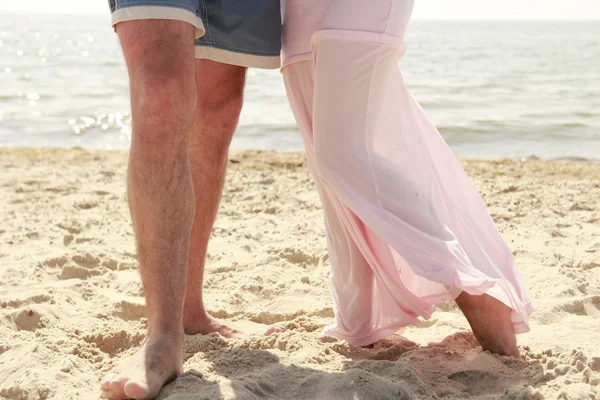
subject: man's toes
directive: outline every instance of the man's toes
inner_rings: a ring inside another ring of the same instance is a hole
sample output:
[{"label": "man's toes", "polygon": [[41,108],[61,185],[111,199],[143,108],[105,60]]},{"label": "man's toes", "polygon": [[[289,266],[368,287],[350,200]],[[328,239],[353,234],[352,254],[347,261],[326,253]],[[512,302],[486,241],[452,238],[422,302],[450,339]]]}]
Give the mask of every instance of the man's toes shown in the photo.
[{"label": "man's toes", "polygon": [[113,390],[109,387],[107,388],[102,388],[102,393],[104,397],[110,400],[121,400],[125,398],[125,394],[123,393],[122,389],[117,391]]},{"label": "man's toes", "polygon": [[149,398],[154,397],[150,390],[148,385],[140,382],[134,381],[128,381],[124,386],[124,393],[127,398],[138,399],[145,399]]},{"label": "man's toes", "polygon": [[112,390],[119,389],[117,388],[122,388],[125,384],[127,382],[128,378],[124,376],[118,376],[111,380],[110,386]]},{"label": "man's toes", "polygon": [[103,380],[101,384],[101,388],[104,390],[109,390],[110,388],[111,382],[118,376],[115,374],[108,374]]},{"label": "man's toes", "polygon": [[122,399],[126,397],[124,390],[124,386],[127,382],[127,378],[123,376],[115,376],[109,383],[108,391],[111,393],[109,398],[113,398]]}]

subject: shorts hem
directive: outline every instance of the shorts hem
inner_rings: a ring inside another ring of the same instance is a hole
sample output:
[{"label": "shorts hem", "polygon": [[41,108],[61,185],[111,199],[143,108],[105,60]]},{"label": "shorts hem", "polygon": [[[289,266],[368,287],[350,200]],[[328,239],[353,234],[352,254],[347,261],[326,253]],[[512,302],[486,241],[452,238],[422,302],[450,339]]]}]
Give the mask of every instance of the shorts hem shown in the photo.
[{"label": "shorts hem", "polygon": [[196,45],[195,52],[195,57],[201,59],[207,59],[225,64],[247,67],[251,68],[272,69],[280,68],[281,65],[280,56],[264,56],[241,53],[204,45]]},{"label": "shorts hem", "polygon": [[204,36],[205,30],[202,20],[194,12],[180,8],[160,6],[131,6],[129,7],[119,8],[112,12],[111,19],[111,24],[116,31],[116,25],[121,22],[136,20],[152,19],[173,20],[187,22],[195,27],[195,39]]}]

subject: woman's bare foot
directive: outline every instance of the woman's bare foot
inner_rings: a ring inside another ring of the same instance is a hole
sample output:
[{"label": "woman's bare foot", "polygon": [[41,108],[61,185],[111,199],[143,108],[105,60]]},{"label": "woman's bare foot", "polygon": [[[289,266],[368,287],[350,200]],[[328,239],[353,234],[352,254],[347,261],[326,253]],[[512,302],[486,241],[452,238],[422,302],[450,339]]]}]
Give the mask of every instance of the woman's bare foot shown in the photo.
[{"label": "woman's bare foot", "polygon": [[467,319],[475,336],[484,350],[487,350],[495,354],[519,357],[519,352],[513,326],[511,319],[511,309],[498,300],[488,295],[483,295],[475,296],[463,292],[456,299],[457,304]]},{"label": "woman's bare foot", "polygon": [[164,385],[173,380],[182,372],[181,356],[183,333],[171,334],[164,334],[148,336],[142,348],[135,354],[123,363],[122,373],[109,375],[102,381],[101,388],[105,396],[110,399],[150,399],[156,397]]}]

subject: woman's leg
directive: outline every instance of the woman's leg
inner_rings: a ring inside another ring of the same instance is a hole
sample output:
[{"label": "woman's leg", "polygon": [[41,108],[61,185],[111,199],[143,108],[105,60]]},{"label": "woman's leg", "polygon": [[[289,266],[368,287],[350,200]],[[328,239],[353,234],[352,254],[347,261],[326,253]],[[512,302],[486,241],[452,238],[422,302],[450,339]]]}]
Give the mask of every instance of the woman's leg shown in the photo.
[{"label": "woman's leg", "polygon": [[[412,1],[381,1],[381,7],[352,0],[335,0],[323,21],[324,30],[317,32],[313,38],[313,53],[315,61],[314,110],[313,120],[315,159],[318,174],[344,204],[390,245],[394,252],[409,264],[413,272],[430,282],[413,279],[410,288],[415,295],[426,296],[437,302],[451,296],[456,298],[483,347],[497,353],[518,354],[514,332],[526,329],[527,316],[531,309],[510,251],[498,232],[477,192],[439,134],[413,99],[402,80],[397,61],[403,49],[402,39],[412,6]],[[398,281],[403,281],[404,270]]]},{"label": "woman's leg", "polygon": [[[387,245],[377,237],[371,237],[371,247],[364,240],[370,229],[338,200],[334,193],[323,181],[316,172],[313,142],[312,121],[314,76],[313,71],[313,63],[309,60],[291,64],[282,70],[289,100],[304,141],[309,167],[313,175],[318,192],[322,201],[331,268],[331,281],[336,323],[326,329],[325,333],[345,339],[358,346],[368,345],[399,331],[405,326],[416,322],[416,316],[428,312],[415,304],[412,310],[403,310],[413,302],[419,304],[419,300],[413,296],[412,300],[407,301],[406,297],[411,297],[407,290],[403,298],[394,283],[388,286],[380,284],[388,280],[385,276],[381,276],[381,265],[396,265]],[[390,309],[391,313],[382,313],[381,309]]]},{"label": "woman's leg", "polygon": [[[527,331],[527,317],[532,310],[509,249],[498,232],[477,192],[437,131],[407,90],[398,69],[397,60],[403,51],[402,39],[412,8],[412,1],[371,1],[367,7],[359,0],[333,0],[322,20],[323,29],[313,37],[314,89],[308,82],[295,79],[295,75],[284,72],[292,106],[304,132],[310,131],[312,166],[321,191],[333,200],[334,210],[372,270],[374,286],[371,296],[372,312],[381,314],[371,319],[388,322],[379,327],[380,333],[402,321],[402,317],[420,315],[427,317],[436,303],[458,297],[457,301],[484,347],[498,353],[515,354],[514,332]],[[314,97],[313,112],[300,112],[294,95],[303,91]],[[343,263],[332,263],[332,276],[353,277],[337,270],[349,267]],[[344,248],[329,248],[338,259]],[[347,296],[337,296],[337,302],[342,303]],[[341,291],[334,283],[333,290],[337,295]],[[371,339],[378,334],[372,327]]]}]

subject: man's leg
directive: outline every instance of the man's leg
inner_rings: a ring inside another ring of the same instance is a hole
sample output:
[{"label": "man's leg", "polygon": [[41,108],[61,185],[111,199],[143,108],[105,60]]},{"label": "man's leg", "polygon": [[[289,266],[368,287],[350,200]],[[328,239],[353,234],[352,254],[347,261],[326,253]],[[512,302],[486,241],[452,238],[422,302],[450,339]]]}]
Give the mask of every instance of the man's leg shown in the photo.
[{"label": "man's leg", "polygon": [[228,149],[236,127],[242,107],[246,68],[224,64],[208,60],[196,60],[196,82],[198,98],[193,128],[190,138],[189,154],[195,197],[196,211],[191,236],[183,326],[187,334],[205,334],[216,332],[228,337],[237,332],[210,317],[204,306],[202,291],[204,269],[208,242],[217,213],[225,179]]},{"label": "man's leg", "polygon": [[110,398],[154,398],[167,381],[174,379],[181,371],[181,351],[184,335],[182,327],[182,319],[190,235],[194,213],[194,196],[187,150],[196,102],[194,52],[194,27],[186,22],[162,20],[140,20],[119,23],[118,32],[129,72],[133,128],[128,173],[128,197],[135,235],[148,315],[148,333],[143,347],[127,361],[121,374],[107,377],[101,386]]}]

